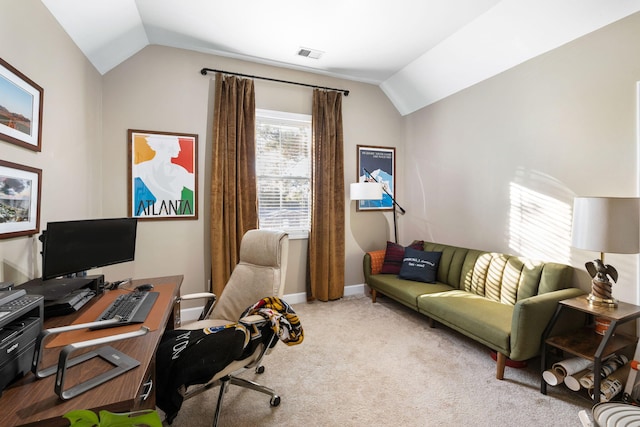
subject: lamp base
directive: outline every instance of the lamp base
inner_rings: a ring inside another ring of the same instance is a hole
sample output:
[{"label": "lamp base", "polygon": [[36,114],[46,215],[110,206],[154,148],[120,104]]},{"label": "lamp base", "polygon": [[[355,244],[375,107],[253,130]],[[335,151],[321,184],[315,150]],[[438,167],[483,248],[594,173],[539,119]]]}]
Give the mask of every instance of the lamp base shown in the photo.
[{"label": "lamp base", "polygon": [[618,302],[616,299],[612,298],[603,298],[593,295],[593,293],[590,293],[587,297],[588,302],[592,305],[612,307],[616,307],[618,306]]}]

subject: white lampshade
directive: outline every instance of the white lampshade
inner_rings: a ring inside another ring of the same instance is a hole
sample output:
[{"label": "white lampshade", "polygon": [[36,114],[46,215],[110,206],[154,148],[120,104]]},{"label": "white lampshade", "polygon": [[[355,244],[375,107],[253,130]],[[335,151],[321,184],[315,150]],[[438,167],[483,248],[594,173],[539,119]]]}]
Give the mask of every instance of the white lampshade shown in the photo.
[{"label": "white lampshade", "polygon": [[350,183],[350,196],[351,200],[380,200],[383,198],[382,193],[382,184],[374,182],[361,182],[357,183]]},{"label": "white lampshade", "polygon": [[640,199],[636,198],[581,197],[574,198],[573,213],[572,246],[576,248],[604,253],[633,254],[640,252]]}]

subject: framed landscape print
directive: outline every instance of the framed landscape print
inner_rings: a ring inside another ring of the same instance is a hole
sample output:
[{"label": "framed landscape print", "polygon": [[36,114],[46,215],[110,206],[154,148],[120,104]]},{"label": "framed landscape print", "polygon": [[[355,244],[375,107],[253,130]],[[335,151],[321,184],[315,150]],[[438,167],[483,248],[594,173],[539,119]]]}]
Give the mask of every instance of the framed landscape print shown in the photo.
[{"label": "framed landscape print", "polygon": [[128,134],[129,155],[128,176],[128,204],[129,216],[144,220],[181,219],[197,219],[198,206],[197,197],[197,157],[198,135],[166,132],[135,130],[129,129]]},{"label": "framed landscape print", "polygon": [[0,58],[0,139],[16,144],[34,151],[41,151],[41,128],[43,105],[43,89],[5,61]]},{"label": "framed landscape print", "polygon": [[382,200],[361,200],[357,201],[357,211],[382,210],[392,210],[395,185],[395,148],[391,147],[382,147],[357,145],[357,176],[358,182],[375,181],[382,183],[384,191]]},{"label": "framed landscape print", "polygon": [[39,230],[41,184],[42,170],[0,160],[0,239],[36,234]]}]

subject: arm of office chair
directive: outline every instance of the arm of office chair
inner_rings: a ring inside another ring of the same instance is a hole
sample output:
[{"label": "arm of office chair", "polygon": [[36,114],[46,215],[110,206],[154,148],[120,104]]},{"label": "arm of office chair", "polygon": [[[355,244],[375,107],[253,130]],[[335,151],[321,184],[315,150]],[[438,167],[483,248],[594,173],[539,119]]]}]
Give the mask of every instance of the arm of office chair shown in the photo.
[{"label": "arm of office chair", "polygon": [[246,324],[255,325],[263,324],[269,321],[265,318],[264,317],[257,314],[252,314],[254,315],[249,315],[244,317],[240,319],[240,323],[241,322]]},{"label": "arm of office chair", "polygon": [[207,318],[211,312],[216,301],[217,297],[215,294],[207,292],[202,292],[198,293],[188,294],[178,297],[177,302],[198,299],[205,299],[207,300],[199,317],[198,320],[203,320]]},{"label": "arm of office chair", "polygon": [[[264,343],[258,356],[244,368],[254,368],[256,372],[260,374],[264,372],[264,368],[261,363],[264,356],[269,353],[278,341],[278,337],[274,332],[268,341]],[[253,328],[254,332],[259,334],[258,328],[262,327],[266,324],[270,323],[270,320],[258,314],[252,314],[241,318],[238,322],[249,328]]]}]

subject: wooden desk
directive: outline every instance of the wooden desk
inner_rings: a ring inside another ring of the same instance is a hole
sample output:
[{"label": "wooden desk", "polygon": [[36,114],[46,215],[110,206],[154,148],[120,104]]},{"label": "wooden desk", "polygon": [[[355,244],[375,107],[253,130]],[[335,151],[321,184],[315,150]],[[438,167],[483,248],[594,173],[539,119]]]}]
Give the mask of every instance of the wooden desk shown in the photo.
[{"label": "wooden desk", "polygon": [[[165,329],[171,329],[179,320],[179,307],[173,303],[178,298],[183,275],[134,280],[130,288],[143,283],[150,283],[156,285],[171,284],[172,287],[163,286],[163,292],[172,291],[171,304],[162,308],[162,316],[161,327],[143,336],[110,343],[112,347],[139,361],[139,366],[101,385],[67,401],[61,400],[54,391],[55,375],[38,380],[30,373],[5,389],[0,399],[0,426],[36,425],[41,426],[69,426],[68,421],[61,416],[74,409],[108,410],[114,412],[126,412],[140,409],[155,408],[155,383],[145,399],[143,395],[149,391],[149,381],[155,382],[155,353]],[[105,362],[96,358],[68,370],[66,382],[71,386],[83,381],[88,376],[84,374],[90,371],[89,378],[112,367]],[[51,328],[70,324],[86,310],[95,304],[101,304],[101,298],[96,298],[78,312],[70,315],[52,318],[45,321],[44,328]],[[63,346],[44,350],[42,366],[57,365],[58,355]],[[115,334],[118,328],[113,328]]]}]

